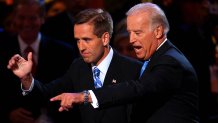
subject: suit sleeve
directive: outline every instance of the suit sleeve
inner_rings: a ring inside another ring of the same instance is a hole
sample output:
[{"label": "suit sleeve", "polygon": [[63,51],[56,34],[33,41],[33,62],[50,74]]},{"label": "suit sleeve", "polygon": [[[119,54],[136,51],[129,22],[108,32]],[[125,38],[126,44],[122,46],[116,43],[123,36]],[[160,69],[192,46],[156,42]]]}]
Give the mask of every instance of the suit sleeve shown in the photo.
[{"label": "suit sleeve", "polygon": [[181,67],[177,61],[171,57],[162,57],[155,61],[155,62],[151,61],[141,78],[137,80],[129,80],[125,82],[115,85],[109,86],[99,89],[93,90],[98,100],[99,104],[100,107],[130,103],[141,98],[145,98],[149,96],[172,92],[172,90],[174,90],[178,89],[181,84],[182,71]]}]

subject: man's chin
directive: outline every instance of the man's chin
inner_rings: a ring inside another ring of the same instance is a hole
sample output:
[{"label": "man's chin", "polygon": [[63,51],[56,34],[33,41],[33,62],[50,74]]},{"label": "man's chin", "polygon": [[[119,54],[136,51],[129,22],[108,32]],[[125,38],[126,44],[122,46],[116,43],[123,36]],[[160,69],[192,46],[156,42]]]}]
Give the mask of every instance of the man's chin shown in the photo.
[{"label": "man's chin", "polygon": [[140,60],[144,60],[144,56],[140,54],[136,54],[136,57]]},{"label": "man's chin", "polygon": [[92,61],[88,58],[84,58],[83,56],[83,60],[87,63],[91,63]]}]

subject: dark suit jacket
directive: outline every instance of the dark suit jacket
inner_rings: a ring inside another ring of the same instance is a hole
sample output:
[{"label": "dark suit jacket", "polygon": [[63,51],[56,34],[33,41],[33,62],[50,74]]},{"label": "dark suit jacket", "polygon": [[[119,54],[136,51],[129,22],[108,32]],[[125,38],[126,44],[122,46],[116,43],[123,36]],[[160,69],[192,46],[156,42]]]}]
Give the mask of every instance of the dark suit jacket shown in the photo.
[{"label": "dark suit jacket", "polygon": [[[35,85],[33,90],[30,94],[30,96],[36,94],[38,90],[38,89],[49,97],[49,98],[55,96],[64,92],[80,92],[84,90],[87,90],[94,89],[94,81],[93,79],[91,65],[84,62],[83,59],[79,59],[74,61],[67,73],[60,79],[52,82],[52,83],[47,86],[43,86],[39,82],[35,80]],[[114,53],[112,60],[105,77],[105,81],[103,87],[109,85],[117,84],[121,82],[126,82],[124,81],[134,79],[138,78],[140,69],[142,64],[138,61],[119,55],[115,50]],[[130,108],[129,105],[118,105],[110,108],[100,109],[94,109],[91,104],[87,104],[89,105],[80,105],[79,108],[80,110],[83,123],[127,123],[128,121]],[[112,83],[115,79],[116,83]],[[110,93],[106,94],[110,96]],[[40,95],[38,95],[39,97],[40,99]]]},{"label": "dark suit jacket", "polygon": [[[35,78],[42,81],[46,83],[51,81],[63,75],[69,67],[73,60],[79,55],[74,53],[76,52],[77,53],[76,49],[73,49],[70,45],[63,42],[52,39],[43,35],[42,34],[41,44],[40,42],[39,50],[38,63],[36,71]],[[1,92],[5,95],[2,95],[6,101],[1,103],[4,103],[6,110],[4,113],[9,111],[15,108],[22,107],[23,107],[33,112],[36,117],[39,115],[39,109],[38,101],[33,98],[31,103],[28,102],[30,101],[23,100],[23,97],[20,86],[20,81],[11,71],[6,68],[9,60],[14,54],[20,54],[20,50],[19,45],[17,38],[17,36],[13,37],[6,36],[3,38],[1,38],[0,59],[0,68],[1,66],[0,77],[2,84],[1,83],[2,88],[7,88],[7,93]],[[5,90],[1,89],[1,91]]]},{"label": "dark suit jacket", "polygon": [[[111,104],[123,103],[133,101],[137,102],[136,103],[133,108],[132,119],[132,123],[141,123],[142,121],[145,123],[194,123],[198,121],[198,83],[197,77],[195,71],[192,66],[182,53],[168,40],[154,53],[149,62],[147,67],[142,76],[138,81],[128,81],[127,84],[121,84],[118,86],[108,87],[104,89],[100,89],[94,90],[95,95],[96,95],[99,102],[100,107],[104,107]],[[110,93],[110,95],[107,94]]]}]

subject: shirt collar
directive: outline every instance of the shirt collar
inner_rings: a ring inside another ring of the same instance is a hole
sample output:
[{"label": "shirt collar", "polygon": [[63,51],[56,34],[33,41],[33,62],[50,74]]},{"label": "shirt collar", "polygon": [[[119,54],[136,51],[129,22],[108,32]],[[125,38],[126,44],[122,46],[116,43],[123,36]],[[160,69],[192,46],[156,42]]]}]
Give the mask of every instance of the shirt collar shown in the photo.
[{"label": "shirt collar", "polygon": [[159,46],[156,50],[156,51],[167,41],[167,37]]},{"label": "shirt collar", "polygon": [[[39,45],[41,38],[41,33],[38,33],[37,39],[30,45],[34,51],[34,53],[36,53],[37,54],[39,49]],[[28,45],[29,44],[26,44],[22,38],[18,35],[18,40],[20,47],[20,48],[22,55],[24,51]]]},{"label": "shirt collar", "polygon": [[[97,66],[99,70],[100,70],[102,74],[106,75],[108,69],[112,59],[113,55],[114,52],[112,48],[110,46],[110,50],[109,53],[98,66]],[[93,69],[93,64],[92,66],[92,71]]]}]

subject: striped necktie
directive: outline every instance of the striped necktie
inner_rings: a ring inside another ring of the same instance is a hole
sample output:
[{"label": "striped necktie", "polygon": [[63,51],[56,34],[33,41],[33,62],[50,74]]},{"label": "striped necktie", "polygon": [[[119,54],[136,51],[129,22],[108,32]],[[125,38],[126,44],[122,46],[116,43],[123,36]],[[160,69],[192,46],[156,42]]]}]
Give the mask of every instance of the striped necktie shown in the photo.
[{"label": "striped necktie", "polygon": [[101,88],[102,87],[102,83],[99,77],[100,75],[100,70],[95,66],[93,71],[94,79],[94,84],[95,88]]}]

